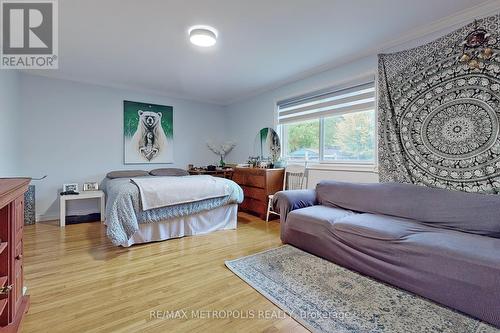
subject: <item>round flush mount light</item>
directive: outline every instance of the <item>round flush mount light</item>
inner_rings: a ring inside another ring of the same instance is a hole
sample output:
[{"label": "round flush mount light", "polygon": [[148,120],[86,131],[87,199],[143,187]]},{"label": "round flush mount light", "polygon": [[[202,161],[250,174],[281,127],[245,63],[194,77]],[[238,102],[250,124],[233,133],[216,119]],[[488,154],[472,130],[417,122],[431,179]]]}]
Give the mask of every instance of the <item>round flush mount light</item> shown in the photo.
[{"label": "round flush mount light", "polygon": [[204,47],[210,47],[216,44],[217,38],[217,30],[209,26],[197,25],[190,28],[188,32],[189,34],[189,38],[191,43],[197,46]]}]

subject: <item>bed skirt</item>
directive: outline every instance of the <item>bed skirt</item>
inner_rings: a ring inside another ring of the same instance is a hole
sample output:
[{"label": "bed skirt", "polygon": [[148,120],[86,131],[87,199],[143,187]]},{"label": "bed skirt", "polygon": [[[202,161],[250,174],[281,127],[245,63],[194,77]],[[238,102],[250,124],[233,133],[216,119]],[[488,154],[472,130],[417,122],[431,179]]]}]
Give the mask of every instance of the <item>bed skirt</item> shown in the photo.
[{"label": "bed skirt", "polygon": [[146,243],[165,240],[173,238],[209,233],[214,231],[221,230],[236,229],[237,223],[237,216],[238,204],[231,204],[195,214],[177,218],[171,219],[156,223],[143,223],[139,224],[139,230],[125,243],[120,246],[128,247],[134,244]]}]

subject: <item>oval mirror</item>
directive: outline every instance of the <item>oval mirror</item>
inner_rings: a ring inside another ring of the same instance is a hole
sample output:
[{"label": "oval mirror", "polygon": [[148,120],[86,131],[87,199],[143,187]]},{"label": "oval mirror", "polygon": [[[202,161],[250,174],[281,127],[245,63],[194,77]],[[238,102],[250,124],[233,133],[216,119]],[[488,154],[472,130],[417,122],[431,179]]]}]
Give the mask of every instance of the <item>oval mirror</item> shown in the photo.
[{"label": "oval mirror", "polygon": [[254,156],[259,157],[263,160],[266,160],[272,162],[276,162],[280,158],[281,150],[281,146],[279,136],[273,128],[267,127],[261,129],[258,133],[255,139],[254,144]]}]

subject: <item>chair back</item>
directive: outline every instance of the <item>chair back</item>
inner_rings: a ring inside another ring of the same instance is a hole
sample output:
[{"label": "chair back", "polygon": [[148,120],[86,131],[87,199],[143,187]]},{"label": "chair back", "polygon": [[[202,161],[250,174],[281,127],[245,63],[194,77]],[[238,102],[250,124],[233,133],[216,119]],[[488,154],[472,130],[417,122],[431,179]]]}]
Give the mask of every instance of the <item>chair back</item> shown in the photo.
[{"label": "chair back", "polygon": [[285,168],[284,177],[283,190],[296,190],[303,189],[305,185],[306,173],[306,165],[289,165]]}]

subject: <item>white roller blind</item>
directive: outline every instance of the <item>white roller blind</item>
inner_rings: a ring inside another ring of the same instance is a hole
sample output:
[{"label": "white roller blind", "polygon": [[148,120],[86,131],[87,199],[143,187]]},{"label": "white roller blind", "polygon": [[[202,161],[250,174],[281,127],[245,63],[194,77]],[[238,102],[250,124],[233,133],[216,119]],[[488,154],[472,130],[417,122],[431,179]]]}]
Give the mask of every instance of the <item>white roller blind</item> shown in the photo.
[{"label": "white roller blind", "polygon": [[371,110],[375,108],[375,92],[374,81],[361,84],[346,88],[326,90],[278,102],[278,123],[283,124],[312,119],[333,115],[362,111]]}]

